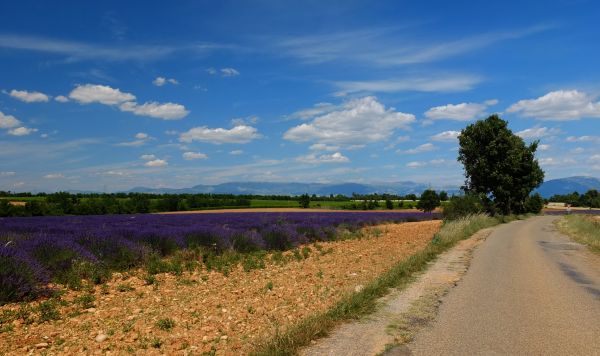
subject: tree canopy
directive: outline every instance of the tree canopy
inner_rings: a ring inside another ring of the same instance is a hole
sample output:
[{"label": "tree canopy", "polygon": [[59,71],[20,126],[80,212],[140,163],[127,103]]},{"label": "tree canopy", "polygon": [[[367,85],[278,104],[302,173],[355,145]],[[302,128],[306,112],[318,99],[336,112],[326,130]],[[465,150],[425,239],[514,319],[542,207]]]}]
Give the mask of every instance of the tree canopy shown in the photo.
[{"label": "tree canopy", "polygon": [[528,145],[508,128],[508,123],[496,115],[491,115],[487,119],[478,121],[464,128],[458,138],[460,146],[458,159],[464,166],[466,180],[463,189],[468,193],[482,194],[487,200],[487,209],[493,213],[497,210],[503,214],[520,213],[526,211],[525,202],[530,193],[543,182],[544,174],[535,156],[538,145],[538,140]]},{"label": "tree canopy", "polygon": [[417,204],[417,208],[425,212],[429,212],[433,211],[436,207],[440,206],[440,199],[437,193],[433,190],[427,188],[422,194]]}]

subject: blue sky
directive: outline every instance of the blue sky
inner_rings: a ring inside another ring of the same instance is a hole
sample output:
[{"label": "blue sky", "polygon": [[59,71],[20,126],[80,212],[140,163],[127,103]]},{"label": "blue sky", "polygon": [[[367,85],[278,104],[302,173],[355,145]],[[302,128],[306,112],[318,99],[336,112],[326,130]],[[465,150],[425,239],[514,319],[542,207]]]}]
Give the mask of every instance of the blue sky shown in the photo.
[{"label": "blue sky", "polygon": [[235,181],[362,182],[417,181],[437,186],[462,184],[462,168],[457,162],[457,133],[469,123],[496,112],[509,122],[511,129],[528,141],[541,140],[538,157],[548,179],[576,175],[600,176],[600,66],[600,4],[592,1],[500,1],[470,4],[459,1],[345,1],[272,1],[78,2],[3,1],[0,13],[0,189],[16,191],[76,189],[102,191],[125,190],[135,186],[179,187]]}]

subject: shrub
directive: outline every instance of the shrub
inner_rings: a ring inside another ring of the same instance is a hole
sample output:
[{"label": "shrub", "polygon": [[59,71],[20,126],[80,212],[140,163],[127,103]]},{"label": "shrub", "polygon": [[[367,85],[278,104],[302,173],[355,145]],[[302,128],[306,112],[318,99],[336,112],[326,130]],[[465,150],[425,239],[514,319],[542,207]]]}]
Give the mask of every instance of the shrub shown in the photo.
[{"label": "shrub", "polygon": [[8,245],[0,245],[0,305],[10,302],[33,299],[38,295],[41,290],[38,286],[48,281],[46,274],[42,272],[42,267],[28,256],[7,244]]},{"label": "shrub", "polygon": [[485,211],[484,205],[480,198],[475,195],[468,194],[463,196],[456,196],[452,197],[447,205],[443,209],[443,216],[444,220],[455,220],[467,216],[481,213]]},{"label": "shrub", "polygon": [[524,207],[525,213],[532,213],[537,214],[541,212],[543,208],[544,204],[544,200],[543,199],[539,194],[540,193],[536,193],[531,196],[530,196],[525,200]]}]

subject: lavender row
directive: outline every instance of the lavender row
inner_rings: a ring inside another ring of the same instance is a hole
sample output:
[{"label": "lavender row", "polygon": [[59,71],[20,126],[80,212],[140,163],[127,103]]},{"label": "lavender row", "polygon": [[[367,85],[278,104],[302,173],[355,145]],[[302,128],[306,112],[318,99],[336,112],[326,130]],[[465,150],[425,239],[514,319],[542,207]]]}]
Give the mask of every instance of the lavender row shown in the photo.
[{"label": "lavender row", "polygon": [[350,230],[386,221],[393,222],[428,220],[440,217],[436,214],[396,212],[357,213],[244,213],[157,215],[152,214],[5,218],[0,218],[0,287],[0,303],[34,295],[37,288],[50,281],[62,282],[74,273],[74,267],[78,268],[76,279],[82,276],[91,279],[98,269],[81,270],[81,265],[101,267],[105,270],[121,270],[140,265],[151,255],[166,256],[180,249],[202,246],[217,253],[229,249],[245,252],[260,250],[285,250],[307,242],[332,240],[336,238],[336,230],[341,225]]}]

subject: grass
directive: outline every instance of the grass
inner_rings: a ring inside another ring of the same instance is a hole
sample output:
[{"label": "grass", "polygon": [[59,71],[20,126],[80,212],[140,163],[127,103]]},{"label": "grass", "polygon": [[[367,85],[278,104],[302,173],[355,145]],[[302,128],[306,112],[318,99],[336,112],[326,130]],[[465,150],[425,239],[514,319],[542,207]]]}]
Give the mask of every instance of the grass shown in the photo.
[{"label": "grass", "polygon": [[560,231],[570,236],[575,240],[586,245],[594,252],[600,254],[600,220],[596,219],[595,217],[579,215],[569,215],[558,221],[557,226]]},{"label": "grass", "polygon": [[307,318],[292,326],[283,332],[277,331],[274,337],[259,343],[253,354],[258,355],[285,355],[297,353],[300,347],[308,345],[313,340],[323,336],[341,321],[358,318],[374,311],[376,307],[376,300],[388,293],[390,288],[404,286],[413,279],[414,274],[422,270],[441,253],[454,246],[457,242],[470,236],[482,229],[500,224],[505,219],[492,218],[485,215],[475,215],[458,220],[445,223],[430,243],[421,251],[399,262],[388,271],[367,285],[359,292],[349,294],[344,297],[328,311]]}]

